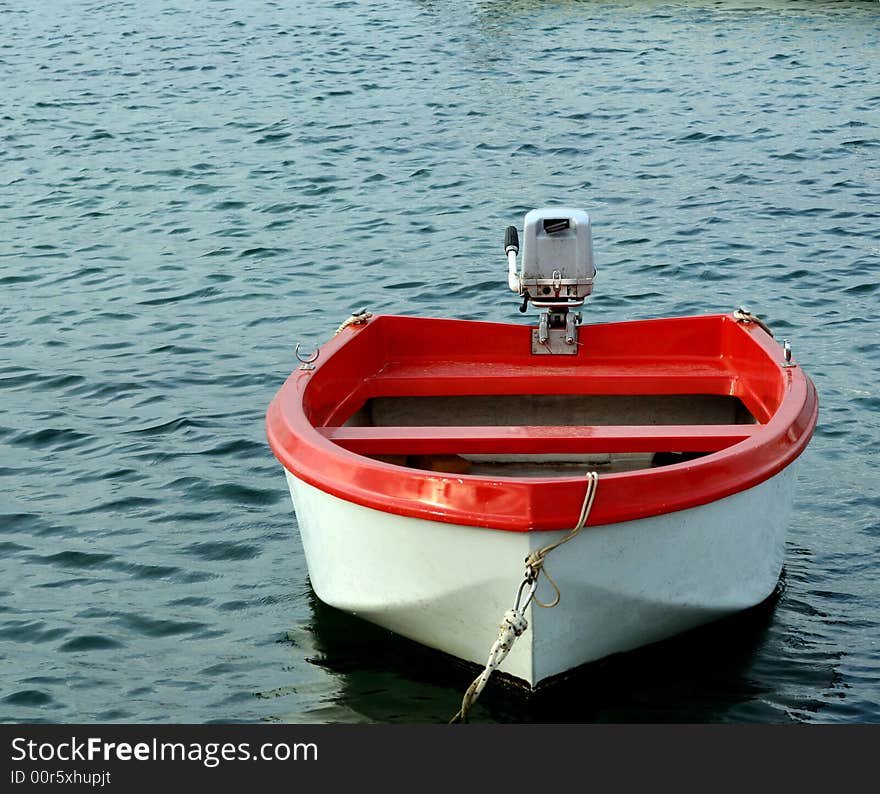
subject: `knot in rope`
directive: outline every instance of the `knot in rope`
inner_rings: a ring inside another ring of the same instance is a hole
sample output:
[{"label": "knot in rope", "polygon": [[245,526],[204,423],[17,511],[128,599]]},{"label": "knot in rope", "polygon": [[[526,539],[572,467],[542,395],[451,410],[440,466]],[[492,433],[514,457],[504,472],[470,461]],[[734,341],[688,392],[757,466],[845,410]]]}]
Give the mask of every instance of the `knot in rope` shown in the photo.
[{"label": "knot in rope", "polygon": [[528,627],[528,622],[521,610],[510,609],[505,612],[502,622],[499,627],[504,632],[505,626],[509,627],[515,637],[521,636]]},{"label": "knot in rope", "polygon": [[546,556],[552,551],[575,537],[582,529],[586,523],[594,501],[598,482],[598,474],[590,471],[587,475],[587,487],[579,518],[575,526],[569,533],[553,543],[547,545],[530,553],[526,560],[526,570],[531,572],[535,581],[542,573],[555,591],[554,599],[548,603],[541,602],[538,598],[534,598],[535,603],[544,608],[553,608],[561,601],[561,592],[555,581],[544,566]]}]

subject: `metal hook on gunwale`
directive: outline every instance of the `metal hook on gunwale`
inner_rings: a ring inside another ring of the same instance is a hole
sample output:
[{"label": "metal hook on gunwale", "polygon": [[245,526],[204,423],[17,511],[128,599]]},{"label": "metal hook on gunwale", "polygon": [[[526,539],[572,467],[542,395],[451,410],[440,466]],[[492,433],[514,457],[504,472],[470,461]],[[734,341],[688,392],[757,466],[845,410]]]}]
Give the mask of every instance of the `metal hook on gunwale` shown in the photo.
[{"label": "metal hook on gunwale", "polygon": [[746,307],[741,306],[733,312],[733,317],[739,322],[756,324],[770,336],[774,336],[769,326],[758,317],[749,311]]},{"label": "metal hook on gunwale", "polygon": [[312,353],[306,354],[301,353],[301,343],[297,343],[294,353],[296,357],[301,363],[300,370],[313,370],[316,368],[312,365],[318,358],[320,354],[320,350],[316,347]]}]

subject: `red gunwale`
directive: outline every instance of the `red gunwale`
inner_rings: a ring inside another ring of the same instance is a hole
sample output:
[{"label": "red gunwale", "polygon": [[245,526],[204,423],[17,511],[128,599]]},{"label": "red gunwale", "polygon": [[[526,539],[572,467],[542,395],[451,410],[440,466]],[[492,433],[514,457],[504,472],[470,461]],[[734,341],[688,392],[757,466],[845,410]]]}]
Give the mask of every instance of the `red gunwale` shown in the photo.
[{"label": "red gunwale", "polygon": [[[324,345],[313,370],[294,370],[272,401],[266,415],[267,438],[276,457],[295,477],[341,499],[386,512],[444,522],[514,531],[568,529],[578,521],[585,485],[583,477],[493,477],[421,471],[375,460],[361,455],[436,452],[704,451],[712,453],[691,461],[650,469],[602,475],[590,518],[590,525],[617,523],[698,506],[747,489],[777,474],[800,455],[813,433],[819,411],[815,387],[798,365],[784,367],[782,347],[755,324],[738,322],[730,315],[712,315],[589,325],[580,328],[580,350],[575,356],[531,356],[529,326],[384,315],[345,329]],[[388,396],[595,394],[604,395],[709,394],[737,396],[757,420],[758,425],[615,427],[479,427],[435,428],[343,427],[344,421],[368,399]]]}]

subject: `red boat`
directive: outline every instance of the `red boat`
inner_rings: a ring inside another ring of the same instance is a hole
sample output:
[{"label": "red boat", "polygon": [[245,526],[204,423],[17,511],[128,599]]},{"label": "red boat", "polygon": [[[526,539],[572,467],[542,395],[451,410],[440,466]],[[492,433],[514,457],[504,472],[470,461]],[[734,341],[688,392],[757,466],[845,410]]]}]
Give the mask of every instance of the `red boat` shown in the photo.
[{"label": "red boat", "polygon": [[[783,566],[786,526],[795,485],[794,464],[809,442],[817,420],[817,395],[810,378],[754,316],[741,313],[584,325],[570,315],[592,288],[593,269],[589,219],[582,211],[559,208],[526,215],[523,267],[509,276],[529,303],[548,309],[537,326],[398,316],[357,315],[284,383],[266,413],[269,444],[286,471],[313,588],[323,601],[462,659],[482,664],[529,558],[551,576],[543,585],[533,569],[527,598],[516,607],[528,625],[497,669],[532,686],[586,662],[653,642],[761,602],[773,592]],[[529,272],[529,236],[561,234],[546,225],[565,217],[575,262],[542,275]],[[509,232],[508,257],[519,242]],[[558,596],[552,610],[537,606]]]}]

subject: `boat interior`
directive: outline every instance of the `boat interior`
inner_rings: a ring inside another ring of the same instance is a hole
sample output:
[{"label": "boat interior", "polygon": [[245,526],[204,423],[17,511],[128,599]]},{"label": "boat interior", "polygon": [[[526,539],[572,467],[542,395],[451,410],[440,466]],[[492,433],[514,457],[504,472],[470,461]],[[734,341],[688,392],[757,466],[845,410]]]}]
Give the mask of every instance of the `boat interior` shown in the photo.
[{"label": "boat interior", "polygon": [[602,472],[622,472],[675,464],[714,452],[750,437],[757,421],[738,397],[713,394],[549,394],[527,395],[503,394],[499,395],[386,396],[369,398],[339,427],[322,429],[328,438],[351,451],[392,464],[430,471],[488,476],[538,477],[576,475],[587,467]]},{"label": "boat interior", "polygon": [[581,474],[585,467],[612,473],[668,466],[723,451],[755,437],[775,415],[786,395],[785,370],[778,365],[770,338],[723,315],[582,326],[575,355],[534,355],[529,326],[382,316],[333,344],[331,355],[308,378],[302,404],[307,422],[326,439],[355,454],[409,468],[479,476],[550,477]]}]

